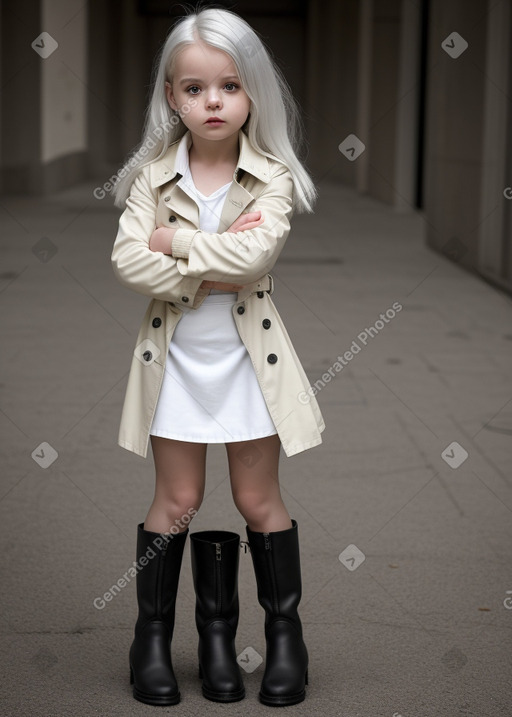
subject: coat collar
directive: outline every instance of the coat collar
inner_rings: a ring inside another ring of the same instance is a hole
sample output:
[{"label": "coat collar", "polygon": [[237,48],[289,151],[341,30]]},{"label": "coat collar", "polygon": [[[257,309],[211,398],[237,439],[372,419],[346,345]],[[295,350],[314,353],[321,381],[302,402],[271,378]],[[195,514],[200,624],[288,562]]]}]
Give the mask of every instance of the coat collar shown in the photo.
[{"label": "coat collar", "polygon": [[[235,173],[240,169],[248,172],[265,183],[269,181],[270,177],[269,164],[267,157],[256,150],[252,147],[246,134],[241,130],[239,130],[239,157]],[[183,137],[170,145],[163,157],[150,164],[150,181],[152,188],[158,187],[170,181],[176,177],[177,172],[175,168],[176,159],[179,146],[183,143],[189,148],[191,144],[191,134],[188,130]]]}]

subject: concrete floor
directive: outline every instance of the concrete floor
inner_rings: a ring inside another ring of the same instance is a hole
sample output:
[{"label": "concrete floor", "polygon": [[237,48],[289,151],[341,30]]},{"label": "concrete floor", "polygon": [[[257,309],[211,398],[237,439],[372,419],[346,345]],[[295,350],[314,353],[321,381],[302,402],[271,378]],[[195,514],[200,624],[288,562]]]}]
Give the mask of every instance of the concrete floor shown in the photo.
[{"label": "concrete floor", "polygon": [[[292,233],[275,270],[275,300],[312,384],[355,342],[351,360],[317,395],[327,425],[321,446],[281,461],[281,483],[288,509],[299,525],[303,571],[302,619],[311,661],[306,701],[283,710],[292,714],[354,717],[511,716],[512,577],[510,556],[512,513],[512,336],[511,299],[424,246],[422,217],[403,213],[323,181],[316,216],[296,216]],[[127,659],[136,613],[134,580],[100,611],[92,601],[107,591],[135,560],[136,524],[143,520],[153,493],[153,464],[117,447],[117,431],[130,358],[147,300],[117,284],[109,262],[119,214],[108,200],[95,200],[91,182],[47,198],[5,197],[0,200],[3,254],[1,284],[3,382],[0,419],[3,441],[0,501],[1,559],[1,714],[10,717],[174,715],[273,715],[256,698],[264,665],[245,675],[247,698],[226,706],[204,700],[197,675],[194,603],[188,543],[179,591],[173,657],[182,695],[180,705],[164,708],[145,706],[131,697]],[[244,522],[232,504],[224,445],[209,445],[207,495],[192,530],[219,527],[244,533]],[[263,613],[257,602],[250,555],[241,554],[238,653],[250,647],[264,657]],[[402,308],[389,322],[369,330],[396,301]],[[52,455],[46,441],[59,455],[47,468],[41,465]]]}]

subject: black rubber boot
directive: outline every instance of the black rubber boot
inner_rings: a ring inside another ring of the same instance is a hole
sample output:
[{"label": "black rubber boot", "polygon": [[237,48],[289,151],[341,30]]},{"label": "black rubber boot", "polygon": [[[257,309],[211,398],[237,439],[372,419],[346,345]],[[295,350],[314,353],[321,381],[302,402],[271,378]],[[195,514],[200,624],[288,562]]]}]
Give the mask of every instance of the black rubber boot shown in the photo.
[{"label": "black rubber boot", "polygon": [[225,531],[203,531],[191,534],[191,552],[192,570],[196,599],[195,617],[199,636],[198,656],[199,660],[199,677],[203,680],[202,691],[205,698],[219,702],[232,702],[240,700],[246,695],[235,650],[235,637],[239,619],[238,576],[240,538],[238,534]]},{"label": "black rubber boot", "polygon": [[266,664],[259,695],[261,702],[267,705],[276,706],[292,705],[303,701],[305,697],[305,686],[308,680],[308,653],[303,639],[301,622],[297,610],[302,590],[297,522],[292,519],[292,528],[270,533],[258,533],[246,528],[256,577],[259,604],[265,609]]},{"label": "black rubber boot", "polygon": [[139,613],[135,628],[135,636],[130,649],[129,659],[130,665],[130,680],[133,685],[133,696],[139,701],[153,705],[172,705],[180,702],[180,694],[172,666],[170,647],[174,626],[176,597],[184,547],[189,528],[183,532],[172,535],[161,534],[144,530],[143,524],[139,524],[137,538],[137,565],[143,567],[137,572],[136,581]]}]

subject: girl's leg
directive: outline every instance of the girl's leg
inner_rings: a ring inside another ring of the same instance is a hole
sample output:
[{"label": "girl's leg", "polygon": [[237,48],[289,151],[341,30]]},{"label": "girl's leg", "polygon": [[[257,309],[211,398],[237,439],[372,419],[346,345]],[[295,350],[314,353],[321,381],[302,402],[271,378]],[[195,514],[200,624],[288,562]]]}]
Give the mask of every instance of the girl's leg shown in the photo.
[{"label": "girl's leg", "polygon": [[280,443],[278,433],[267,437],[248,441],[226,443],[232,493],[235,504],[251,530],[259,532],[269,532],[289,529],[292,525],[290,517],[281,496],[278,474]]},{"label": "girl's leg", "polygon": [[297,610],[302,592],[297,523],[291,519],[281,498],[278,477],[278,465],[280,445],[278,433],[264,438],[250,441],[227,444],[232,490],[235,503],[247,522],[247,535],[257,583],[258,599],[265,611],[266,663],[260,690],[260,701],[267,705],[281,706],[295,704],[304,700],[308,673],[308,653],[302,635],[302,626]]},{"label": "girl's leg", "polygon": [[198,511],[204,495],[207,444],[188,442],[152,436],[151,441],[156,473],[155,494],[144,524],[144,530],[165,533],[170,531],[173,526],[177,526],[180,532],[184,531],[190,522],[187,517],[183,521],[183,516],[191,516],[192,509]]},{"label": "girl's leg", "polygon": [[[151,436],[156,472],[155,496],[144,524],[138,525],[137,552],[137,561],[144,569],[137,571],[137,588],[138,614],[133,642],[130,651],[130,671],[134,697],[142,702],[157,705],[170,705],[180,702],[180,694],[173,669],[170,648],[175,619],[175,606],[183,553],[188,531],[188,524],[201,503],[204,491],[206,445],[184,442]],[[171,533],[172,537],[164,542],[159,533]]]}]

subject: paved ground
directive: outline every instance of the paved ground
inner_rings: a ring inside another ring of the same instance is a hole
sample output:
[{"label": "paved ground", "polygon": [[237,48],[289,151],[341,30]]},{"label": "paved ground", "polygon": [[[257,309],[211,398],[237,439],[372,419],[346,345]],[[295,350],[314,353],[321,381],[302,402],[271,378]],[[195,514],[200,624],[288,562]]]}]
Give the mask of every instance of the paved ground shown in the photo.
[{"label": "paved ground", "polygon": [[[307,700],[286,713],[332,717],[510,716],[511,628],[512,624],[510,558],[512,502],[512,334],[510,298],[424,247],[422,217],[399,213],[344,188],[324,183],[316,216],[296,218],[293,233],[276,268],[274,297],[312,384],[348,350],[345,366],[317,394],[327,425],[322,445],[281,462],[283,494],[300,530],[304,589],[301,610],[311,662]],[[136,613],[133,581],[100,611],[92,604],[133,564],[137,523],[143,519],[153,492],[153,465],[116,446],[117,429],[131,353],[147,300],[120,287],[110,268],[110,254],[119,215],[106,200],[95,200],[89,183],[43,200],[13,197],[0,199],[3,254],[1,291],[3,380],[0,421],[3,440],[1,500],[1,714],[11,717],[174,715],[273,715],[256,700],[263,666],[244,676],[248,695],[243,702],[223,706],[203,700],[198,679],[189,548],[185,552],[173,653],[183,699],[179,706],[164,708],[141,705],[130,696],[127,659]],[[224,446],[208,448],[208,494],[193,529],[222,526],[242,533],[245,524],[231,503]],[[264,656],[263,614],[257,603],[250,554],[241,557],[239,652],[250,646]],[[41,442],[48,442],[59,456],[47,469],[42,466]]]}]

